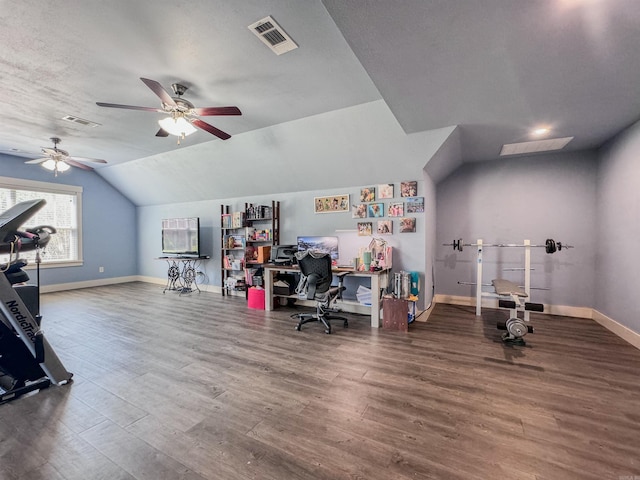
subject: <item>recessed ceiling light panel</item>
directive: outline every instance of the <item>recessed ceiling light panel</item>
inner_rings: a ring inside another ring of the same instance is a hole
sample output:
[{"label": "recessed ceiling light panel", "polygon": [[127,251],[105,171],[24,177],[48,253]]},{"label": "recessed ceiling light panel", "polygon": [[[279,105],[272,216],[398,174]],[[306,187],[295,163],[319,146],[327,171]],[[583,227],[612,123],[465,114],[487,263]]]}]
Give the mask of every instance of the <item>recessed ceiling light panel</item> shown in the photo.
[{"label": "recessed ceiling light panel", "polygon": [[536,153],[550,151],[560,150],[566,146],[574,137],[564,137],[562,138],[558,138],[508,144],[503,145],[500,156],[517,155]]}]

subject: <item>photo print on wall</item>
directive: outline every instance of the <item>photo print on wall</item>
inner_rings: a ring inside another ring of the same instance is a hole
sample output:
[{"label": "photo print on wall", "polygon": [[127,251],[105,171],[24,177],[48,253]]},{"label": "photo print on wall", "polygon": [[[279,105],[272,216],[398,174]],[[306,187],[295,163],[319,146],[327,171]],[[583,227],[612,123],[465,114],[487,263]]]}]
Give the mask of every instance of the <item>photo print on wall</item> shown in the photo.
[{"label": "photo print on wall", "polygon": [[378,195],[378,199],[393,198],[394,194],[394,184],[381,184],[377,186]]},{"label": "photo print on wall", "polygon": [[370,236],[372,233],[372,222],[358,222],[357,227],[359,237],[360,236]]},{"label": "photo print on wall", "polygon": [[413,197],[417,196],[417,181],[404,181],[406,182],[401,182],[401,197]]},{"label": "photo print on wall", "polygon": [[412,198],[406,198],[406,213],[417,213],[424,212],[424,197],[416,197]]},{"label": "photo print on wall", "polygon": [[391,217],[400,217],[404,215],[404,203],[402,202],[393,202],[395,203],[390,203],[388,209],[388,216]]},{"label": "photo print on wall", "polygon": [[408,217],[404,217],[399,220],[400,226],[400,233],[412,233],[416,231],[416,219],[414,218]]},{"label": "photo print on wall", "polygon": [[324,213],[347,212],[349,211],[349,194],[345,194],[341,195],[337,195],[322,197],[314,197],[314,213]]},{"label": "photo print on wall", "polygon": [[365,204],[356,204],[352,206],[352,218],[366,218],[367,216],[367,205]]},{"label": "photo print on wall", "polygon": [[368,217],[376,218],[377,217],[383,217],[385,216],[384,211],[384,203],[373,203],[368,205]]},{"label": "photo print on wall", "polygon": [[376,200],[376,188],[373,186],[369,187],[366,187],[361,189],[360,196],[360,201],[363,202],[372,202]]},{"label": "photo print on wall", "polygon": [[377,222],[377,233],[383,235],[389,235],[393,233],[393,224],[392,220],[383,220]]}]

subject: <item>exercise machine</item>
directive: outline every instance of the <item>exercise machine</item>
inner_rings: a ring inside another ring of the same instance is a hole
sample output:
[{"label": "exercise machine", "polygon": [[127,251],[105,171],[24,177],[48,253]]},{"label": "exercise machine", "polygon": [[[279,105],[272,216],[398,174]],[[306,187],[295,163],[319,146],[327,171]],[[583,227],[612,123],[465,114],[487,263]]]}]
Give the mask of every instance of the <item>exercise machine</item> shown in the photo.
[{"label": "exercise machine", "polygon": [[70,382],[73,374],[67,371],[40,329],[42,318],[39,311],[39,284],[29,286],[29,275],[22,269],[27,265],[27,261],[20,258],[20,252],[36,250],[36,266],[39,280],[39,252],[49,242],[51,234],[55,234],[55,228],[48,226],[41,226],[19,230],[23,224],[45,205],[45,200],[39,199],[18,203],[0,215],[0,253],[9,254],[9,261],[0,266],[0,404],[19,397],[27,393],[49,387],[51,384],[62,385]]},{"label": "exercise machine", "polygon": [[[528,333],[533,333],[534,329],[531,325],[528,325],[529,319],[528,311],[544,312],[544,304],[526,302],[525,299],[529,296],[524,289],[512,282],[504,279],[494,279],[492,282],[495,292],[499,297],[499,308],[509,308],[510,312],[509,319],[504,322],[498,322],[496,327],[500,330],[506,330],[502,337],[503,342],[511,344],[525,345],[524,336]],[[519,312],[525,312],[521,319],[519,316]]]},{"label": "exercise machine", "polygon": [[[506,330],[501,339],[506,343],[524,345],[524,336],[534,331],[532,327],[528,324],[531,311],[544,312],[544,304],[526,302],[525,299],[530,298],[531,290],[535,288],[531,286],[531,251],[535,248],[544,248],[546,254],[550,254],[575,247],[558,241],[551,238],[547,239],[544,244],[533,244],[528,240],[524,240],[522,244],[496,244],[484,243],[482,239],[478,239],[475,243],[465,243],[461,238],[443,246],[452,246],[454,251],[462,252],[465,246],[476,247],[477,251],[476,270],[476,282],[458,282],[459,285],[476,285],[476,315],[481,316],[482,297],[498,298],[498,307],[510,309],[510,318],[505,322],[498,322],[497,329]],[[485,247],[510,248],[524,248],[524,267],[510,270],[522,270],[524,274],[524,285],[520,286],[510,281],[503,279],[494,279],[491,284],[483,284],[483,251]],[[494,292],[487,292],[482,289],[488,286],[493,286]]]}]

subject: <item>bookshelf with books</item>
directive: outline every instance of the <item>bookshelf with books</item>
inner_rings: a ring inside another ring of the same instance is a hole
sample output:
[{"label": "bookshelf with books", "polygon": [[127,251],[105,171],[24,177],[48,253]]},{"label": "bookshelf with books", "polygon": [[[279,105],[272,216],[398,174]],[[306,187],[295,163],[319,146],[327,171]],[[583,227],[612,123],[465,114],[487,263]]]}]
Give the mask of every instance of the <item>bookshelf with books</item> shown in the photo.
[{"label": "bookshelf with books", "polygon": [[273,201],[268,205],[263,204],[245,203],[244,212],[232,212],[230,206],[224,204],[221,208],[221,253],[222,263],[221,267],[222,289],[223,295],[237,294],[242,291],[247,296],[249,286],[262,286],[262,265],[269,262],[271,247],[279,244],[280,216],[280,201]]},{"label": "bookshelf with books", "polygon": [[244,280],[245,226],[246,226],[244,212],[232,212],[230,206],[226,205],[221,205],[221,268],[222,290],[222,295],[230,295],[236,292],[243,292],[247,289]]}]

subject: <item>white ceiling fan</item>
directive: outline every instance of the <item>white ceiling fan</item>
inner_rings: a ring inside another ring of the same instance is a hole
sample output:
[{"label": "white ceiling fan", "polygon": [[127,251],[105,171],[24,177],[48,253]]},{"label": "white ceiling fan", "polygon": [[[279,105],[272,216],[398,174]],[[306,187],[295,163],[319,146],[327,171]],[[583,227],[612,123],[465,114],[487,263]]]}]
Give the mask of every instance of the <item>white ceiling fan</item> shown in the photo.
[{"label": "white ceiling fan", "polygon": [[55,176],[60,172],[64,172],[70,169],[71,166],[90,171],[94,169],[93,168],[80,162],[89,162],[105,164],[108,163],[104,160],[81,157],[71,157],[67,151],[58,148],[57,145],[62,141],[57,137],[53,137],[49,139],[55,144],[53,148],[42,147],[42,151],[46,157],[31,160],[24,162],[27,164],[42,164],[43,168],[53,171]]}]

